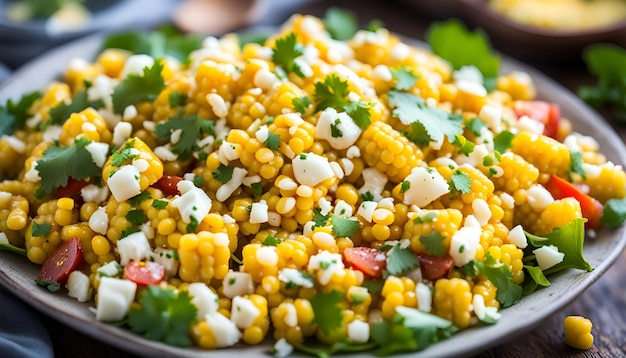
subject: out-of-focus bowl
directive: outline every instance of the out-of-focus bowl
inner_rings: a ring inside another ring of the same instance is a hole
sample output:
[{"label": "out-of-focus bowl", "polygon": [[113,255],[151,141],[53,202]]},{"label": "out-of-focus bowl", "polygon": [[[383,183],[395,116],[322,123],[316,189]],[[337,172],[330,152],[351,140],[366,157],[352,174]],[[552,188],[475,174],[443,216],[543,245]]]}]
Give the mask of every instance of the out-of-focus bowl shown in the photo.
[{"label": "out-of-focus bowl", "polygon": [[482,28],[486,31],[495,47],[519,58],[537,60],[563,60],[580,58],[581,51],[590,44],[601,42],[612,43],[626,47],[626,20],[603,27],[575,30],[561,30],[528,25],[515,21],[491,8],[486,0],[440,0],[434,1],[412,0],[398,0],[416,10],[434,19],[443,19],[453,17],[458,17],[465,21],[469,26]]}]

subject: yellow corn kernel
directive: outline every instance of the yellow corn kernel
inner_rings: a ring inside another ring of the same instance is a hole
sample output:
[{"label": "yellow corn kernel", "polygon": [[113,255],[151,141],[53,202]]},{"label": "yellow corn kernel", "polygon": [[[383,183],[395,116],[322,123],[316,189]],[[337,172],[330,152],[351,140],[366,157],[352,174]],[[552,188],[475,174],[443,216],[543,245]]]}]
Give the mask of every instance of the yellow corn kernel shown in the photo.
[{"label": "yellow corn kernel", "polygon": [[470,308],[472,300],[472,295],[470,285],[465,279],[455,278],[447,279],[443,278],[435,281],[433,303],[433,313],[441,317],[452,321],[454,325],[462,329],[469,326],[471,318],[471,313]]},{"label": "yellow corn kernel", "polygon": [[68,210],[73,210],[74,206],[74,200],[71,198],[59,198],[57,202],[57,207],[61,209]]},{"label": "yellow corn kernel", "polygon": [[109,130],[106,122],[96,110],[91,107],[77,113],[72,113],[67,121],[63,124],[61,132],[59,136],[59,142],[67,146],[72,145],[77,137],[77,136],[81,135],[93,141],[106,143],[111,142],[112,134]]},{"label": "yellow corn kernel", "polygon": [[564,321],[565,340],[567,345],[577,349],[585,350],[590,348],[593,344],[594,338],[591,332],[593,326],[591,321],[589,319],[579,316],[567,316]]},{"label": "yellow corn kernel", "polygon": [[101,235],[97,235],[92,238],[91,245],[95,254],[99,256],[101,256],[105,255],[110,252],[111,247],[109,242],[107,238]]}]

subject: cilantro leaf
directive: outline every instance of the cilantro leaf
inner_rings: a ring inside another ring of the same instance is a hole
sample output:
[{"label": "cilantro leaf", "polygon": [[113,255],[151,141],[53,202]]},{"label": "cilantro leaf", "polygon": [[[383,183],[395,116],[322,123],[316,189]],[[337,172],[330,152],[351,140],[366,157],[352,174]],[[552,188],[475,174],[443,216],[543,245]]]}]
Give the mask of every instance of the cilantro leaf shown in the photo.
[{"label": "cilantro leaf", "polygon": [[450,62],[453,68],[457,70],[466,65],[473,65],[481,71],[485,79],[485,87],[490,91],[495,89],[495,78],[497,77],[500,65],[500,57],[493,53],[489,42],[488,35],[480,28],[471,33],[459,19],[452,19],[444,22],[435,22],[430,25],[426,32],[426,38],[432,49],[435,54]]},{"label": "cilantro leaf", "polygon": [[397,68],[391,69],[392,78],[396,80],[394,88],[400,91],[406,91],[412,88],[418,80],[420,78],[416,75],[409,69],[404,67]]},{"label": "cilantro leaf", "polygon": [[41,188],[45,194],[50,194],[55,188],[67,185],[69,177],[78,180],[83,180],[101,175],[101,170],[93,161],[91,154],[84,148],[90,143],[90,139],[82,138],[75,141],[73,146],[67,147],[51,146],[46,149],[43,158],[36,161],[36,168],[41,178]]},{"label": "cilantro leaf", "polygon": [[36,91],[23,95],[16,103],[9,99],[5,106],[0,106],[0,136],[5,135],[12,135],[15,131],[24,127],[26,120],[29,116],[28,111],[35,101],[41,97],[41,93]]},{"label": "cilantro leaf", "polygon": [[142,202],[146,200],[151,199],[152,197],[151,193],[149,191],[145,190],[133,197],[129,199],[128,198],[129,203],[133,206],[138,206]]},{"label": "cilantro leaf", "polygon": [[601,221],[602,222],[613,228],[620,226],[626,219],[626,198],[613,199],[609,199],[604,205]]},{"label": "cilantro leaf", "polygon": [[403,193],[410,189],[411,183],[410,181],[406,181],[406,180],[401,183],[400,192],[401,193]]},{"label": "cilantro leaf", "polygon": [[329,216],[332,223],[332,230],[333,234],[337,237],[351,237],[356,231],[360,229],[361,225],[359,220],[355,218],[347,218],[339,216],[333,214]]},{"label": "cilantro leaf", "polygon": [[49,223],[38,223],[35,221],[33,221],[32,229],[31,234],[34,237],[42,236],[46,236],[50,235],[51,227]]},{"label": "cilantro leaf", "polygon": [[336,329],[341,328],[343,317],[343,309],[339,304],[343,299],[345,295],[343,292],[335,291],[329,292],[331,293],[319,292],[314,296],[310,300],[314,314],[313,322],[317,323],[320,331],[327,335],[331,333]]},{"label": "cilantro leaf", "polygon": [[190,52],[200,47],[204,37],[187,34],[181,34],[180,32],[167,27],[163,27],[158,30],[149,32],[141,31],[129,31],[117,33],[108,36],[104,43],[104,48],[114,48],[127,50],[135,54],[147,54],[154,58],[161,58],[167,55],[174,57],[182,62],[186,62]]},{"label": "cilantro leaf", "polygon": [[128,316],[128,323],[132,331],[139,334],[143,334],[147,338],[152,340],[161,341],[174,346],[188,346],[192,344],[189,334],[191,324],[195,322],[197,309],[195,305],[191,302],[191,298],[188,292],[184,290],[177,293],[172,289],[151,285],[141,291],[141,295],[139,301],[140,307],[131,307]]},{"label": "cilantro leaf", "polygon": [[345,41],[351,39],[358,30],[357,18],[353,12],[333,6],[329,8],[325,13],[323,21],[327,30],[333,39],[341,41]]},{"label": "cilantro leaf", "polygon": [[268,136],[264,143],[267,147],[268,148],[272,150],[277,150],[279,149],[281,144],[280,137],[280,136],[268,130],[268,132],[267,130]]},{"label": "cilantro leaf", "polygon": [[315,227],[321,227],[326,226],[327,223],[330,217],[330,215],[322,215],[321,213],[321,209],[319,208],[314,208],[314,215],[313,219],[315,224]]},{"label": "cilantro leaf", "polygon": [[133,149],[134,147],[135,140],[134,138],[124,143],[123,147],[114,152],[111,156],[111,165],[118,167],[125,163],[127,161],[138,157],[138,153]]},{"label": "cilantro leaf", "polygon": [[571,182],[572,174],[578,174],[581,178],[585,179],[586,177],[583,167],[583,162],[582,153],[579,151],[574,151],[570,150],[570,161],[569,172],[568,172]]},{"label": "cilantro leaf", "polygon": [[444,256],[448,250],[444,243],[445,237],[441,235],[438,231],[434,231],[429,234],[420,236],[419,241],[425,246],[425,250],[428,254],[440,257]]},{"label": "cilantro leaf", "polygon": [[592,106],[597,108],[606,106],[612,109],[618,121],[626,122],[626,92],[626,49],[616,45],[604,43],[591,45],[583,50],[582,56],[588,68],[590,73],[596,77],[597,81],[596,86],[580,86],[577,95]]},{"label": "cilantro leaf", "polygon": [[306,96],[302,96],[304,97],[297,97],[292,99],[292,104],[295,110],[300,113],[304,114],[312,103],[310,97]]},{"label": "cilantro leaf", "polygon": [[131,209],[133,210],[129,210],[125,216],[126,219],[133,225],[139,226],[146,222],[148,219],[147,215],[141,210],[137,209]]},{"label": "cilantro leaf", "polygon": [[404,272],[417,268],[419,265],[419,260],[412,251],[408,248],[402,248],[398,245],[396,245],[390,249],[387,255],[386,265],[386,269],[389,275],[398,275]]},{"label": "cilantro leaf", "polygon": [[457,190],[463,194],[471,192],[471,187],[472,179],[464,172],[460,170],[456,170],[451,177],[451,181],[450,185],[453,190]]},{"label": "cilantro leaf", "polygon": [[142,75],[130,74],[118,85],[114,89],[112,96],[113,106],[115,113],[123,113],[126,107],[136,104],[142,101],[153,101],[165,87],[165,82],[161,74],[164,66],[161,61],[155,61],[151,67],[144,67]]},{"label": "cilantro leaf", "polygon": [[499,133],[495,136],[493,140],[494,142],[494,150],[500,153],[505,153],[507,149],[511,148],[512,146],[512,142],[515,136],[512,132],[506,130]]},{"label": "cilantro leaf", "polygon": [[361,193],[360,196],[362,201],[372,201],[374,200],[374,196],[373,195],[370,191],[366,191],[365,193]]},{"label": "cilantro leaf", "polygon": [[89,107],[97,107],[101,106],[101,101],[89,101],[87,95],[87,90],[85,89],[77,93],[69,104],[62,102],[49,110],[49,120],[42,124],[44,128],[47,126],[55,124],[58,125],[62,125],[71,115],[71,114],[80,112]]},{"label": "cilantro leaf", "polygon": [[484,261],[473,260],[475,266],[479,273],[488,278],[497,288],[496,294],[496,298],[503,308],[509,307],[518,302],[522,295],[522,287],[514,283],[508,264],[499,264],[493,257],[486,253],[486,257]]},{"label": "cilantro leaf", "polygon": [[546,245],[553,245],[557,247],[559,252],[564,253],[563,261],[545,270],[543,274],[548,275],[569,268],[584,270],[588,272],[594,270],[585,259],[583,255],[584,231],[584,224],[585,220],[581,218],[577,218],[559,228],[555,229],[544,237],[533,235],[527,232],[525,233],[531,245],[535,247],[540,247]]},{"label": "cilantro leaf", "polygon": [[172,146],[172,152],[178,155],[181,160],[187,160],[197,148],[198,150],[197,141],[201,138],[203,134],[208,134],[215,135],[213,121],[199,117],[195,115],[184,117],[182,112],[176,117],[171,117],[168,121],[160,123],[155,127],[155,133],[158,139],[162,141],[169,141],[173,132],[179,130],[181,131],[180,139]]},{"label": "cilantro leaf", "polygon": [[348,99],[348,81],[343,81],[338,75],[333,73],[327,76],[323,82],[315,82],[314,99],[317,104],[315,112],[331,107],[339,111],[344,111],[348,113],[353,120],[360,128],[365,129],[371,122],[369,109],[370,105],[364,101],[350,102]]},{"label": "cilantro leaf", "polygon": [[56,292],[61,288],[61,284],[58,282],[46,280],[42,280],[36,279],[35,282],[38,285],[44,287],[49,291],[52,292]]},{"label": "cilantro leaf", "polygon": [[221,164],[220,164],[217,169],[212,172],[212,174],[213,178],[219,181],[224,184],[228,182],[232,177],[234,169],[235,168],[227,165]]},{"label": "cilantro leaf", "polygon": [[254,197],[258,197],[258,196],[262,195],[263,191],[263,186],[261,182],[256,182],[251,184],[252,193]]},{"label": "cilantro leaf", "polygon": [[268,236],[264,239],[263,244],[265,246],[276,246],[282,242],[282,240],[272,235],[266,235]]},{"label": "cilantro leaf", "polygon": [[186,227],[186,232],[189,233],[195,233],[197,230],[199,223],[199,221],[192,215],[191,214],[189,218],[190,220],[190,221]]},{"label": "cilantro leaf", "polygon": [[168,99],[170,107],[174,107],[183,106],[185,103],[187,98],[185,94],[181,92],[177,91],[172,91],[169,95]]},{"label": "cilantro leaf", "polygon": [[460,135],[455,135],[455,139],[452,143],[454,146],[459,147],[458,152],[460,154],[468,156],[472,153],[475,147],[475,144],[471,141],[467,140],[464,136]]},{"label": "cilantro leaf", "polygon": [[478,117],[474,117],[469,120],[469,121],[466,126],[474,135],[479,136],[480,136],[482,129],[486,127],[486,124]]},{"label": "cilantro leaf", "polygon": [[164,208],[167,207],[169,201],[156,199],[152,202],[151,206],[159,210]]},{"label": "cilantro leaf", "polygon": [[330,124],[331,132],[331,136],[334,138],[338,138],[343,137],[343,133],[339,127],[338,127],[341,122],[339,118],[337,118],[334,122]]},{"label": "cilantro leaf", "polygon": [[305,76],[300,67],[295,61],[295,59],[304,54],[304,47],[298,42],[296,33],[292,32],[285,36],[276,40],[272,58],[274,62],[283,68],[288,73],[292,72],[301,77],[305,77]]},{"label": "cilantro leaf", "polygon": [[523,267],[529,274],[532,279],[536,284],[541,286],[546,287],[550,286],[550,283],[544,274],[542,270],[538,266],[524,265]]},{"label": "cilantro leaf", "polygon": [[[456,135],[462,134],[463,130],[462,128],[463,122],[461,118],[455,115],[451,115],[435,107],[429,107],[424,100],[420,97],[407,93],[395,91],[390,91],[388,94],[389,105],[393,108],[393,116],[399,119],[404,124],[409,125],[418,137],[420,133],[426,134],[428,141],[443,142],[445,136],[450,142],[454,141]],[[419,141],[423,144],[424,141]]]}]

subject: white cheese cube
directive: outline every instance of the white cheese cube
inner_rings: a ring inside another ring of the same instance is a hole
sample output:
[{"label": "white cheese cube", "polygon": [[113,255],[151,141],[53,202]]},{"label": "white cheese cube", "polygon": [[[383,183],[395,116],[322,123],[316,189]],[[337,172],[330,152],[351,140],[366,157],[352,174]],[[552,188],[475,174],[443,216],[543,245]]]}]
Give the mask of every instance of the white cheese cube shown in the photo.
[{"label": "white cheese cube", "polygon": [[253,324],[256,319],[260,315],[260,311],[254,304],[250,299],[241,296],[237,296],[232,299],[231,314],[231,319],[239,329],[244,329],[249,327]]},{"label": "white cheese cube", "polygon": [[89,277],[80,271],[74,271],[70,273],[70,274],[66,283],[66,287],[68,290],[68,296],[75,298],[80,302],[85,302],[91,299],[91,287]]},{"label": "white cheese cube", "polygon": [[117,276],[121,273],[123,268],[119,263],[114,260],[109,262],[97,269],[97,273],[99,277],[113,277]]},{"label": "white cheese cube", "polygon": [[151,256],[155,262],[160,264],[165,267],[167,277],[171,277],[176,275],[179,266],[179,262],[176,251],[171,249],[165,249],[158,246],[154,251],[154,252]]},{"label": "white cheese cube", "polygon": [[517,246],[519,248],[524,249],[528,244],[526,236],[521,225],[518,225],[511,229],[507,235],[507,239],[513,244]]},{"label": "white cheese cube", "polygon": [[140,173],[138,169],[132,165],[123,165],[108,178],[107,185],[115,198],[119,202],[123,202],[141,193],[141,188],[139,183]]},{"label": "white cheese cube", "polygon": [[254,287],[251,275],[249,273],[241,272],[229,271],[226,275],[223,280],[223,293],[227,298],[232,298],[236,296],[242,296],[254,293]]},{"label": "white cheese cube", "polygon": [[131,260],[138,261],[147,257],[151,251],[151,247],[145,234],[141,231],[131,234],[117,241],[117,247],[120,257],[120,264],[123,266],[127,265]]},{"label": "white cheese cube", "polygon": [[314,186],[322,182],[335,176],[335,174],[330,165],[328,159],[314,153],[302,153],[294,157],[292,161],[293,170],[296,180],[301,184],[312,186]]},{"label": "white cheese cube", "polygon": [[546,245],[536,249],[532,251],[536,258],[539,267],[543,270],[548,269],[558,264],[563,261],[565,254],[561,252],[559,252],[557,247],[553,245]]},{"label": "white cheese cube", "polygon": [[365,343],[369,340],[370,332],[370,327],[369,323],[362,321],[357,319],[349,323],[347,327],[348,339],[353,342],[358,343]]},{"label": "white cheese cube", "polygon": [[258,202],[253,203],[251,209],[249,222],[252,224],[263,223],[268,222],[268,206],[266,200],[261,200]]},{"label": "white cheese cube", "polygon": [[210,313],[205,316],[205,320],[208,326],[210,327],[215,338],[217,348],[229,347],[237,343],[240,339],[242,335],[234,323],[234,322],[218,312]]},{"label": "white cheese cube", "polygon": [[418,282],[416,286],[415,291],[418,301],[418,310],[425,312],[430,312],[432,309],[432,291],[430,287],[422,282]]},{"label": "white cheese cube", "polygon": [[86,202],[95,203],[102,203],[107,199],[110,192],[107,186],[99,187],[93,184],[89,184],[81,189],[81,195],[82,199]]},{"label": "white cheese cube", "polygon": [[404,203],[408,205],[416,205],[419,207],[423,207],[429,204],[443,195],[449,193],[449,186],[447,181],[435,169],[431,168],[416,167],[411,172],[404,180],[410,182],[410,186],[408,190],[404,192]]},{"label": "white cheese cube", "polygon": [[219,307],[219,298],[215,292],[205,284],[200,282],[196,282],[189,284],[188,289],[189,294],[192,298],[191,301],[197,308],[197,318],[199,319],[206,316],[207,314],[216,313]]},{"label": "white cheese cube", "polygon": [[108,156],[109,146],[107,143],[95,142],[91,142],[85,146],[85,149],[91,154],[92,160],[98,167],[102,168]]},{"label": "white cheese cube", "polygon": [[358,140],[362,131],[360,127],[357,126],[352,118],[345,112],[338,112],[333,108],[329,107],[322,112],[316,124],[315,138],[325,140],[334,148],[340,150],[348,148]]},{"label": "white cheese cube", "polygon": [[106,212],[106,208],[101,206],[95,211],[89,219],[88,224],[91,229],[95,232],[104,235],[107,233],[109,220],[108,216]]},{"label": "white cheese cube", "polygon": [[181,195],[172,200],[171,205],[179,210],[183,222],[190,223],[192,215],[200,223],[209,212],[212,206],[212,202],[204,190],[197,187],[191,181],[183,180],[177,183],[177,187],[181,194]]},{"label": "white cheese cube", "polygon": [[108,277],[102,277],[98,289],[98,297],[96,309],[96,319],[99,321],[118,321],[123,319],[127,315],[130,305],[133,301],[136,293],[137,284],[129,280],[120,279]]}]

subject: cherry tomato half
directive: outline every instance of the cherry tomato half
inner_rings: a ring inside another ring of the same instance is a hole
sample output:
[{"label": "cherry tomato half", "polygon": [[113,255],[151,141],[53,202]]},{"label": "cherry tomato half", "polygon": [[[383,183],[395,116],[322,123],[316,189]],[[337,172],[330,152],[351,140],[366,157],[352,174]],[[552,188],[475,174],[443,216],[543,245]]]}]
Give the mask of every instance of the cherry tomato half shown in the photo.
[{"label": "cherry tomato half", "polygon": [[173,176],[165,175],[157,181],[153,186],[153,187],[162,191],[164,195],[169,196],[179,195],[180,193],[177,187],[177,185],[183,178],[179,176]]},{"label": "cherry tomato half", "polygon": [[163,280],[165,276],[165,267],[158,263],[150,261],[130,261],[124,268],[124,277],[140,285],[148,286],[147,285],[157,284]]},{"label": "cherry tomato half", "polygon": [[525,115],[544,124],[544,129],[543,134],[556,139],[558,132],[560,117],[560,107],[556,104],[539,100],[525,101],[519,100],[514,102],[513,109],[518,118]]},{"label": "cherry tomato half", "polygon": [[421,253],[416,255],[419,260],[420,264],[420,268],[423,278],[432,281],[442,278],[446,277],[451,269],[454,265],[454,261],[451,257],[446,255],[441,257]]},{"label": "cherry tomato half", "polygon": [[83,254],[79,239],[74,236],[62,244],[49,256],[47,258],[42,267],[37,280],[43,281],[47,281],[60,283],[64,283],[67,279],[72,271],[74,271],[83,260]]},{"label": "cherry tomato half", "polygon": [[343,254],[344,259],[348,266],[358,270],[371,277],[377,278],[382,277],[382,274],[386,267],[386,263],[387,255],[383,252],[374,248],[366,247],[354,247],[344,249]]}]

